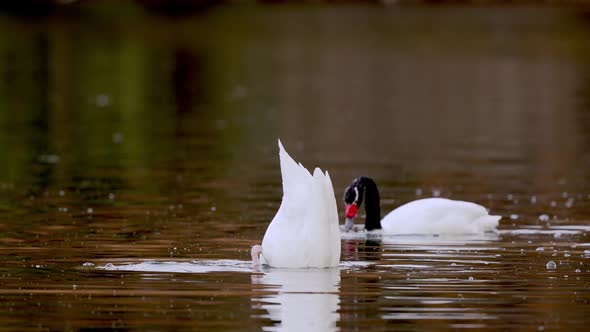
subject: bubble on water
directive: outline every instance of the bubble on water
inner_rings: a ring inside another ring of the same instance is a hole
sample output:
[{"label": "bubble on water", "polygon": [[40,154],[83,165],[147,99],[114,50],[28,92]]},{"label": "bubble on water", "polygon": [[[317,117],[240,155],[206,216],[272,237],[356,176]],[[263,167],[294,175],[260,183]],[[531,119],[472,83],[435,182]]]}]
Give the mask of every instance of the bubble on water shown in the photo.
[{"label": "bubble on water", "polygon": [[537,218],[541,221],[549,221],[550,218],[549,215],[545,214],[542,214]]},{"label": "bubble on water", "polygon": [[510,217],[511,220],[515,220],[519,218],[518,214],[511,214]]},{"label": "bubble on water", "polygon": [[211,211],[214,212],[216,211],[216,206],[211,206]]},{"label": "bubble on water", "polygon": [[39,162],[44,163],[51,164],[55,164],[59,162],[60,161],[60,157],[58,155],[50,154],[39,155]]},{"label": "bubble on water", "polygon": [[537,200],[536,196],[532,195],[534,196],[531,196],[531,200],[530,200],[532,204],[534,204],[538,201]]},{"label": "bubble on water", "polygon": [[469,279],[469,281],[473,281],[474,279],[474,277],[470,276]]},{"label": "bubble on water", "polygon": [[77,285],[73,284],[72,287],[74,290],[77,289]]},{"label": "bubble on water", "polygon": [[452,266],[456,266],[457,264],[453,262],[454,263],[449,264]]},{"label": "bubble on water", "polygon": [[584,250],[583,254],[584,252],[584,255],[590,256],[590,250]]},{"label": "bubble on water", "polygon": [[86,262],[82,264],[84,267],[91,267],[95,265],[94,263],[90,262]]},{"label": "bubble on water", "polygon": [[564,257],[569,257],[572,255],[568,253],[566,253],[565,252]]},{"label": "bubble on water", "polygon": [[536,247],[536,251],[544,251],[544,248],[542,247],[538,247],[537,249]]},{"label": "bubble on water", "polygon": [[89,214],[93,214],[93,208],[87,208],[87,213]]},{"label": "bubble on water", "polygon": [[546,268],[549,270],[553,270],[557,268],[557,266],[555,262],[554,261],[550,261],[546,264]]},{"label": "bubble on water", "polygon": [[114,264],[111,263],[107,263],[104,267],[106,269],[113,269],[115,267]]},{"label": "bubble on water", "polygon": [[95,97],[95,102],[96,106],[101,107],[106,107],[110,105],[111,101],[109,96],[105,94],[100,94]]},{"label": "bubble on water", "polygon": [[557,203],[555,201],[551,201],[550,204],[551,207],[556,207]]},{"label": "bubble on water", "polygon": [[119,132],[114,132],[112,136],[112,142],[116,144],[118,144],[122,143],[124,138],[123,134]]},{"label": "bubble on water", "polygon": [[580,269],[576,269],[575,271],[576,273],[580,273],[582,271]]}]

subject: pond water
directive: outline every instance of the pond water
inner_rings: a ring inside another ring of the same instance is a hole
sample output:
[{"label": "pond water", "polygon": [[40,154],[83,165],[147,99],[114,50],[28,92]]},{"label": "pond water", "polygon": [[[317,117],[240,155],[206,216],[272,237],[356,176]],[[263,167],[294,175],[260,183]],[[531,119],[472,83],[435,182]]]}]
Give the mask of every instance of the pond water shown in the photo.
[{"label": "pond water", "polygon": [[[60,11],[49,17],[0,16],[0,241],[3,255],[0,270],[0,330],[156,330],[257,331],[448,330],[467,329],[570,330],[589,326],[590,287],[590,20],[587,12],[572,8],[242,6],[214,7],[193,16],[170,18],[127,5],[103,5]],[[362,233],[343,236],[340,267],[320,270],[285,270],[253,267],[248,260],[250,247],[260,243],[268,224],[279,207],[282,193],[276,138],[280,138],[293,157],[309,168],[317,166],[330,171],[342,217],[341,194],[355,176],[370,175],[379,184],[384,212],[417,198],[437,196],[474,201],[503,216],[498,233],[478,237],[412,236],[368,237]]]}]

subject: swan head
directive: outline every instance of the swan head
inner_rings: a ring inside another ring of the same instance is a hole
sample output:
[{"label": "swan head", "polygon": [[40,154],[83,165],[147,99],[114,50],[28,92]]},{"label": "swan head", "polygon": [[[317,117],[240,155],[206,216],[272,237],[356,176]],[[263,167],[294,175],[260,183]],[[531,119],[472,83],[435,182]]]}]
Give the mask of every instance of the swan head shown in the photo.
[{"label": "swan head", "polygon": [[380,204],[379,192],[375,181],[370,178],[365,176],[362,176],[355,179],[349,187],[344,191],[344,200],[346,207],[346,221],[343,230],[348,231],[354,226],[354,219],[363,202],[364,202],[366,215],[365,222],[365,229],[368,230],[381,229]]},{"label": "swan head", "polygon": [[346,189],[344,193],[345,211],[345,220],[344,231],[349,231],[353,227],[355,218],[359,208],[362,203],[363,197],[363,191],[359,189],[359,184],[356,180]]}]

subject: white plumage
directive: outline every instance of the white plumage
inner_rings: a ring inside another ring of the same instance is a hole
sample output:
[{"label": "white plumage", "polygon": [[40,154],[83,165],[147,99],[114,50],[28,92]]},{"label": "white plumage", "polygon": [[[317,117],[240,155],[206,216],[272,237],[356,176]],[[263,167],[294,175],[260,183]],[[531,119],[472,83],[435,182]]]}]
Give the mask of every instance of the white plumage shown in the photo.
[{"label": "white plumage", "polygon": [[279,140],[278,144],[283,186],[283,196],[280,208],[268,227],[262,242],[262,262],[272,267],[291,268],[307,268],[311,267],[320,268],[338,266],[340,258],[340,236],[336,201],[331,180],[327,171],[324,173],[317,167],[312,174],[302,165],[295,162],[288,154]]},{"label": "white plumage", "polygon": [[487,211],[483,206],[469,202],[453,200],[442,198],[428,198],[410,202],[397,208],[389,213],[381,220],[381,224],[384,234],[479,234],[496,230],[501,216],[489,215]]}]

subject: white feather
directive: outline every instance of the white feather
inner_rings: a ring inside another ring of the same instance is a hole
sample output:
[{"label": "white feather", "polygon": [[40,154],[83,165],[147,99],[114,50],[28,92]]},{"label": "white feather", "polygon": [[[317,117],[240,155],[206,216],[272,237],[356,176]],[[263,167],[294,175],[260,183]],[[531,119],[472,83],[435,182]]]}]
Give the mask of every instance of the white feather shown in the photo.
[{"label": "white feather", "polygon": [[288,154],[279,140],[279,154],[283,185],[283,196],[280,208],[268,227],[262,242],[262,252],[263,262],[273,267],[296,268],[319,267],[332,267],[338,265],[340,258],[340,236],[336,203],[331,179],[326,171],[325,175],[319,168],[315,169],[313,175],[302,165],[295,162]]},{"label": "white feather", "polygon": [[381,225],[385,234],[479,234],[496,230],[501,216],[497,216],[489,215],[486,209],[482,206],[474,203],[440,198],[429,198],[413,201],[399,207],[392,211],[381,220]]}]

